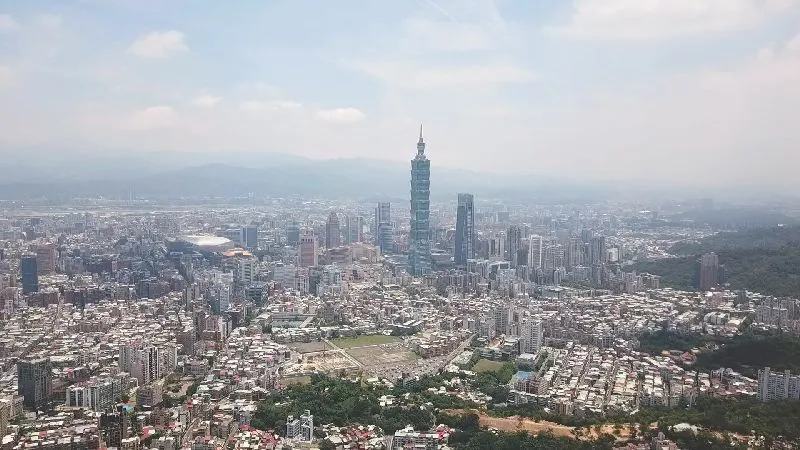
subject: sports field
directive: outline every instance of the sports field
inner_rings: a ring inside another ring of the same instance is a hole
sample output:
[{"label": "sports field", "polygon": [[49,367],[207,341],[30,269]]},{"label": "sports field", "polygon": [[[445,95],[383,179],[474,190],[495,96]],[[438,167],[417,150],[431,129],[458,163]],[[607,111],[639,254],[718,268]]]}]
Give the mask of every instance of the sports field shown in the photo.
[{"label": "sports field", "polygon": [[480,359],[473,367],[471,371],[480,373],[483,372],[495,372],[499,370],[504,366],[502,362],[493,361],[486,359]]},{"label": "sports field", "polygon": [[339,347],[344,349],[374,345],[387,344],[401,341],[399,337],[383,335],[379,334],[377,335],[365,335],[354,337],[347,337],[331,340],[331,343]]}]

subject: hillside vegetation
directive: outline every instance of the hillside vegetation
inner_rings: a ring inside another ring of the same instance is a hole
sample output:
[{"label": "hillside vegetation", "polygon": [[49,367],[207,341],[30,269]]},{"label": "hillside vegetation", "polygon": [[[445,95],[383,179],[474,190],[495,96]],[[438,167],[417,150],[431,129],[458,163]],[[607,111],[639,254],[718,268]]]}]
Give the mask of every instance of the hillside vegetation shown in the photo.
[{"label": "hillside vegetation", "polygon": [[632,266],[633,270],[655,274],[661,276],[662,285],[687,290],[694,289],[696,273],[696,260],[702,253],[713,252],[718,253],[720,262],[725,265],[728,285],[733,289],[745,289],[769,295],[782,296],[800,296],[800,226],[755,229],[746,231],[719,233],[699,241],[683,242],[674,245],[671,250],[677,257],[658,260],[640,261]]}]

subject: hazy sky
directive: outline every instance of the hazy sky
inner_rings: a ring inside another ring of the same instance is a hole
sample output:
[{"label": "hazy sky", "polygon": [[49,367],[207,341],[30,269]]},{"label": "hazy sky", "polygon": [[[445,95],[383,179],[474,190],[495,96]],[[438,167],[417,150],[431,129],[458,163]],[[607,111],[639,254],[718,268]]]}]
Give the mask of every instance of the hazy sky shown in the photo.
[{"label": "hazy sky", "polygon": [[138,150],[277,151],[312,157],[370,157],[407,160],[414,155],[419,121],[425,122],[429,156],[435,164],[494,171],[527,172],[590,179],[647,179],[697,183],[755,183],[800,187],[800,0],[284,0],[254,1],[184,0],[0,0],[0,141],[7,145],[91,143],[103,148]]}]

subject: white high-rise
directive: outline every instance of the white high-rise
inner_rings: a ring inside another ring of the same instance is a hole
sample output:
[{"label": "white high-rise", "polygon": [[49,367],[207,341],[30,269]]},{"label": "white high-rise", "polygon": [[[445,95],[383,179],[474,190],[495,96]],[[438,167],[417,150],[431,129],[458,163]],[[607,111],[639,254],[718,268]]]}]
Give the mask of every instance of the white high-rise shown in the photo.
[{"label": "white high-rise", "polygon": [[250,285],[255,281],[257,274],[257,259],[250,257],[248,258],[238,258],[239,277],[240,281],[246,285]]},{"label": "white high-rise", "polygon": [[495,323],[495,330],[497,334],[503,334],[507,335],[510,334],[510,326],[513,321],[513,310],[510,306],[506,304],[507,305],[499,305],[494,309],[493,314],[494,319]]},{"label": "white high-rise", "polygon": [[538,269],[542,267],[543,257],[543,241],[541,236],[536,235],[532,235],[529,239],[528,260],[528,266],[532,269]]},{"label": "white high-rise", "polygon": [[521,350],[522,353],[530,353],[535,354],[539,351],[543,344],[543,328],[540,320],[532,318],[526,318],[521,322],[519,326]]},{"label": "white high-rise", "polygon": [[312,442],[314,438],[313,436],[314,424],[314,417],[309,410],[305,410],[303,414],[299,418],[295,418],[295,416],[288,416],[286,422],[286,438],[289,440],[294,440],[306,442]]},{"label": "white high-rise", "polygon": [[137,343],[125,344],[120,347],[119,360],[120,371],[129,373],[130,375],[138,380],[140,385],[144,385],[161,378],[164,369],[162,363],[161,353],[159,348],[154,346],[144,346],[140,343],[136,342]]},{"label": "white high-rise", "polygon": [[800,376],[792,375],[789,370],[782,372],[772,372],[768,366],[758,371],[758,387],[757,398],[762,401],[767,401],[791,399],[796,400],[800,399]]}]

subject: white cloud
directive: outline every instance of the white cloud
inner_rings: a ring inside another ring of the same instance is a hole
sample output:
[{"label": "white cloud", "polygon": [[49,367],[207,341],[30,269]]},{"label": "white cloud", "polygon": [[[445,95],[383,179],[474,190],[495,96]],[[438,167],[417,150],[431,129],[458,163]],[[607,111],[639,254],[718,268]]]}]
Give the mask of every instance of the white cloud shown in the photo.
[{"label": "white cloud", "polygon": [[11,84],[13,75],[10,67],[5,65],[0,65],[0,89],[8,86]]},{"label": "white cloud", "polygon": [[796,53],[800,54],[800,34],[798,34],[798,35],[788,42],[786,46],[787,51],[793,54]]},{"label": "white cloud", "polygon": [[363,112],[355,108],[337,108],[335,109],[321,110],[316,113],[317,117],[327,122],[338,123],[349,123],[358,122],[363,120],[367,117]]},{"label": "white cloud", "polygon": [[411,90],[420,90],[485,86],[497,84],[522,83],[533,81],[535,77],[531,71],[516,65],[504,63],[492,64],[456,65],[444,67],[427,67],[409,63],[381,62],[365,62],[356,64],[354,68],[377,78],[390,86]]},{"label": "white cloud", "polygon": [[192,100],[192,105],[194,106],[206,108],[210,108],[213,107],[223,99],[217,96],[209,95],[201,95]]},{"label": "white cloud", "polygon": [[12,16],[7,14],[0,14],[0,32],[9,32],[14,31],[19,28],[18,24]]},{"label": "white cloud", "polygon": [[36,17],[33,21],[34,26],[43,31],[50,33],[56,33],[62,30],[62,20],[60,16],[53,14],[43,14]]},{"label": "white cloud", "polygon": [[129,48],[129,52],[137,56],[144,58],[167,58],[181,52],[187,51],[188,47],[185,43],[185,38],[184,34],[178,31],[173,30],[161,32],[152,32],[140,36],[133,42]]},{"label": "white cloud", "polygon": [[246,111],[289,111],[301,109],[303,105],[300,103],[292,101],[279,100],[267,101],[259,101],[251,100],[249,101],[244,101],[239,104],[239,109]]},{"label": "white cloud", "polygon": [[575,38],[638,39],[660,39],[706,33],[716,33],[746,29],[759,25],[771,16],[798,6],[798,2],[791,0],[573,0],[573,16],[566,26],[545,28],[547,33]]},{"label": "white cloud", "polygon": [[123,118],[120,124],[120,129],[132,131],[144,131],[161,129],[173,127],[178,121],[178,115],[171,106],[152,106],[134,112]]},{"label": "white cloud", "polygon": [[[541,130],[532,130],[540,148],[577,150],[591,147],[591,152],[581,152],[582,170],[588,177],[629,179],[637,176],[692,185],[798,185],[794,169],[800,161],[796,151],[800,142],[800,129],[796,125],[796,112],[800,106],[800,54],[791,43],[783,43],[761,51],[734,67],[662,77],[650,81],[645,88],[621,85],[604,89],[602,97],[583,98],[578,104],[566,109],[549,111],[540,124]],[[561,169],[561,162],[548,157],[545,152],[540,160],[544,168]]]}]

